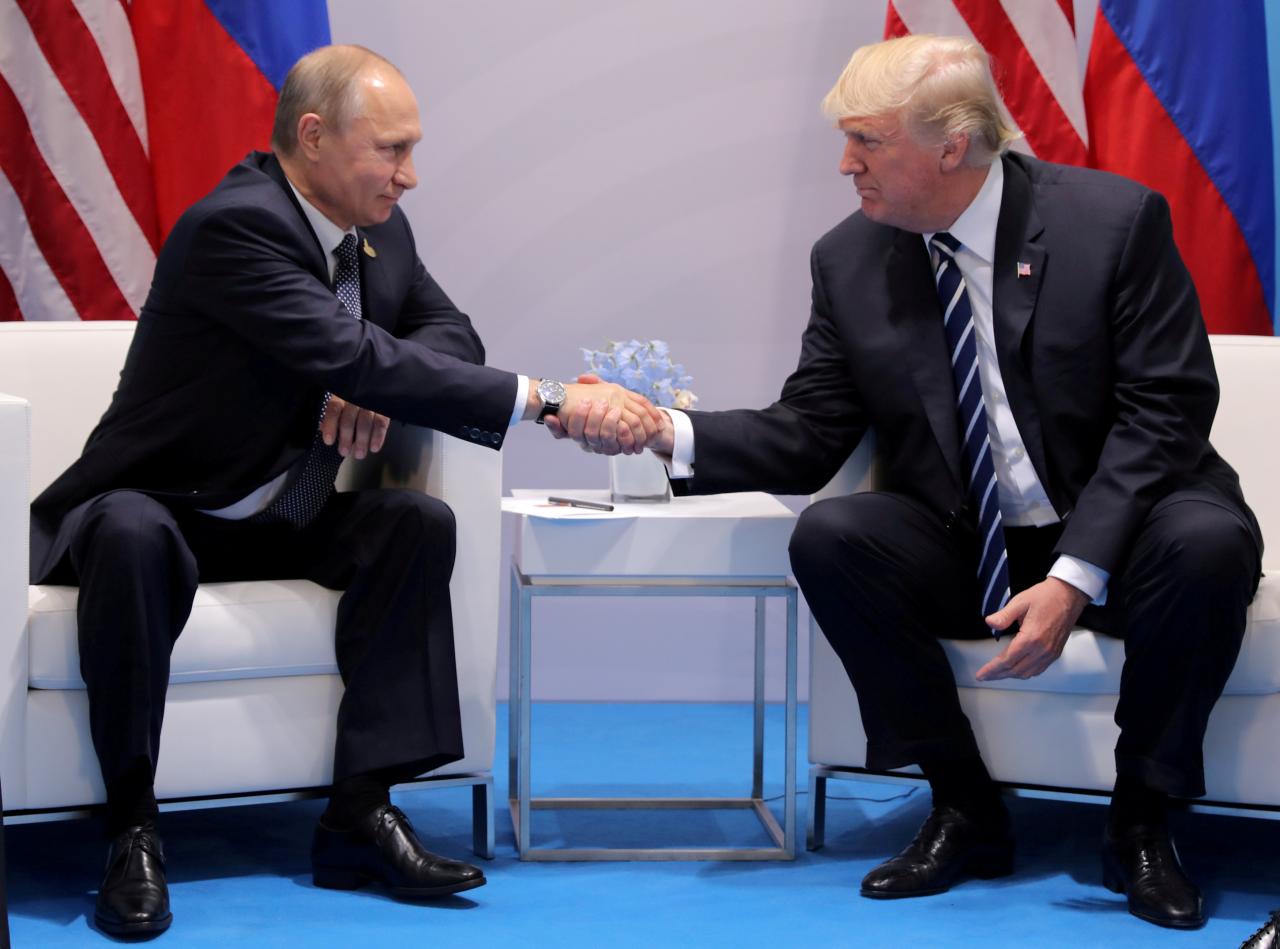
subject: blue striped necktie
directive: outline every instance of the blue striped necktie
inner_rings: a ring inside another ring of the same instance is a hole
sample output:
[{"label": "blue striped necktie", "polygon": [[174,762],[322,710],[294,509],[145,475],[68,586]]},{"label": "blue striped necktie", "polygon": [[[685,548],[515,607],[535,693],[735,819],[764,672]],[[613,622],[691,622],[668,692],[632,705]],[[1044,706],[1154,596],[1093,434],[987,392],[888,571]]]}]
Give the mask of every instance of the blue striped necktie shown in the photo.
[{"label": "blue striped necktie", "polygon": [[970,503],[976,512],[981,546],[978,575],[983,617],[1001,609],[1010,596],[1006,546],[999,504],[999,495],[990,446],[987,417],[978,367],[976,338],[972,310],[964,280],[954,256],[962,245],[951,234],[941,232],[934,235],[931,243],[937,254],[936,284],[944,315],[944,326],[950,352],[963,442],[962,449]]},{"label": "blue striped necktie", "polygon": [[[336,444],[326,445],[317,429],[300,472],[279,497],[255,517],[261,522],[273,523],[284,522],[298,528],[306,526],[319,512],[332,493],[336,476],[342,460]],[[362,317],[356,236],[348,233],[334,252],[338,261],[334,282],[334,292],[346,310],[357,319]],[[323,397],[318,421],[323,419],[331,394],[326,392]]]}]

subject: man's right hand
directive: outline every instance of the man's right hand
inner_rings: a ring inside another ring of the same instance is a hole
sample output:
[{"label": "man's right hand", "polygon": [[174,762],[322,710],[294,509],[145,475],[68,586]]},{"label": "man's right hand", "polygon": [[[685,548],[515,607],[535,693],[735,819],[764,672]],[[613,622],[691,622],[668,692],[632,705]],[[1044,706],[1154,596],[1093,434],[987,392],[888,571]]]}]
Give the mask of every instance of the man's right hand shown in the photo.
[{"label": "man's right hand", "polygon": [[557,415],[548,417],[545,421],[548,429],[555,438],[570,438],[585,450],[605,455],[638,453],[646,447],[659,453],[670,454],[673,436],[670,418],[642,396],[614,384],[602,382],[595,374],[582,374],[576,383],[566,385],[567,396]]}]

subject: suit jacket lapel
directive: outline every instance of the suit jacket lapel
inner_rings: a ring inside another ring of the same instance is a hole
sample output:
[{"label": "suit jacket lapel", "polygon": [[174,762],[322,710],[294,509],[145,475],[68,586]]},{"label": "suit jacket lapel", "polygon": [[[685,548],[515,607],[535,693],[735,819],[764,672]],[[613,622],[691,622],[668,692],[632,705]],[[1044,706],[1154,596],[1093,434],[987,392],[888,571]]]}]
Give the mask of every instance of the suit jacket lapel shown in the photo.
[{"label": "suit jacket lapel", "polygon": [[392,313],[391,308],[386,305],[379,305],[379,301],[385,300],[389,294],[385,269],[378,254],[378,248],[369,241],[366,235],[361,229],[357,228],[358,256],[360,263],[362,310],[364,319],[377,324],[388,330],[392,327],[379,321],[379,316],[385,319]]},{"label": "suit jacket lapel", "polygon": [[297,212],[297,226],[301,234],[307,237],[302,242],[308,250],[307,268],[324,283],[329,286],[327,250],[321,247],[319,240],[311,226],[276,156],[272,153],[266,153],[261,160],[261,170],[278,184]]},{"label": "suit jacket lapel", "polygon": [[997,229],[993,273],[993,313],[998,360],[1010,407],[1029,456],[1043,485],[1048,489],[1047,467],[1043,438],[1030,371],[1032,343],[1031,326],[1046,266],[1047,254],[1040,238],[1044,230],[1036,209],[1030,181],[1022,165],[1014,159],[1004,158],[1004,190]]},{"label": "suit jacket lapel", "polygon": [[886,277],[890,302],[889,315],[899,334],[912,379],[923,404],[927,418],[953,478],[963,492],[964,486],[961,464],[961,448],[954,384],[949,368],[950,359],[930,261],[920,234],[900,231],[889,254]]}]

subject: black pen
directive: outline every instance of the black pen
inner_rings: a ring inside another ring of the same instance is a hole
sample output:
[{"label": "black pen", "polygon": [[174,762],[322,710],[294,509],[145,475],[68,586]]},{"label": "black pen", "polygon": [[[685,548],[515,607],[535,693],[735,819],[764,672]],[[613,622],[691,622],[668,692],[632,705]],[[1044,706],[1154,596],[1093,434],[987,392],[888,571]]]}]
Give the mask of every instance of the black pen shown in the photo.
[{"label": "black pen", "polygon": [[548,502],[552,504],[568,505],[568,506],[606,512],[612,512],[615,507],[611,504],[584,500],[553,496],[548,498]]}]

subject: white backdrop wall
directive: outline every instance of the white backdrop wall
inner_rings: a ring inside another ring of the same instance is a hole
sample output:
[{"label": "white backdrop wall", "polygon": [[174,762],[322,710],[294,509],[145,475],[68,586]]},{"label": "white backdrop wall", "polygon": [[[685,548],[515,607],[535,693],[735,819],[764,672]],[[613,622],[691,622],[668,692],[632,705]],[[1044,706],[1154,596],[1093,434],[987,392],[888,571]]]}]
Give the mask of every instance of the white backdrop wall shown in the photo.
[{"label": "white backdrop wall", "polygon": [[[421,185],[403,199],[427,267],[476,325],[487,346],[489,364],[539,376],[571,378],[583,368],[579,348],[618,338],[663,338],[692,374],[702,409],[766,405],[796,362],[809,304],[808,253],[813,241],[857,206],[853,187],[836,172],[843,141],[820,113],[819,103],[855,48],[882,36],[885,0],[535,0],[329,0],[333,39],[364,44],[401,67],[423,105],[424,139],[414,154]],[[735,701],[750,697],[752,645],[749,603],[694,600],[545,600],[535,605],[535,698]],[[505,487],[605,487],[607,462],[550,439],[541,427],[519,425],[505,445]],[[506,572],[493,586],[501,601],[505,654]],[[780,636],[770,640],[771,669],[781,668]]]}]

